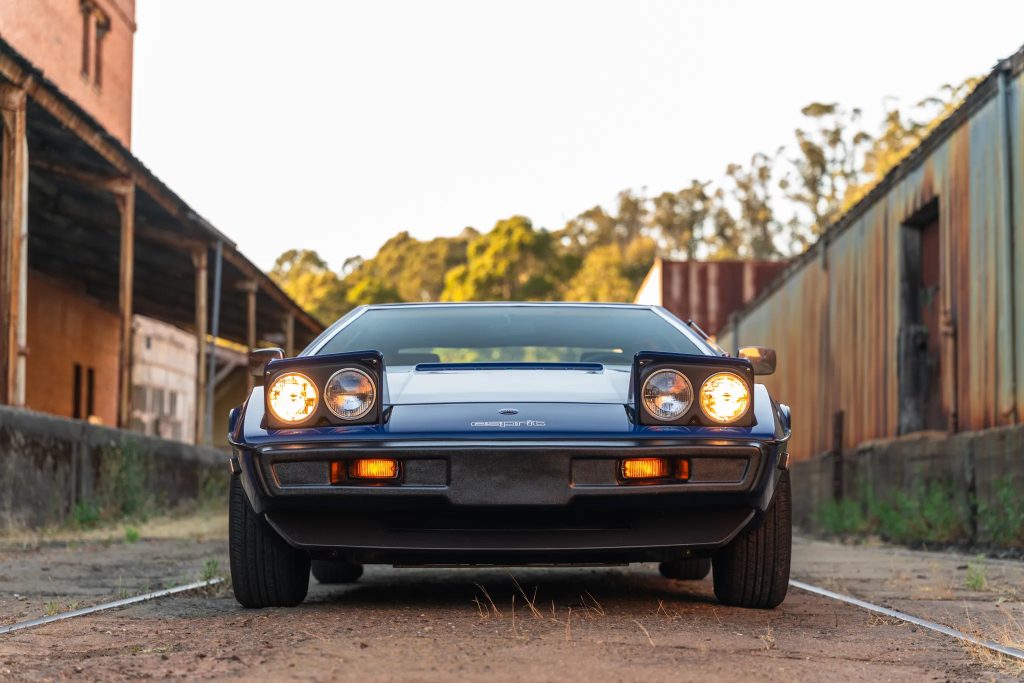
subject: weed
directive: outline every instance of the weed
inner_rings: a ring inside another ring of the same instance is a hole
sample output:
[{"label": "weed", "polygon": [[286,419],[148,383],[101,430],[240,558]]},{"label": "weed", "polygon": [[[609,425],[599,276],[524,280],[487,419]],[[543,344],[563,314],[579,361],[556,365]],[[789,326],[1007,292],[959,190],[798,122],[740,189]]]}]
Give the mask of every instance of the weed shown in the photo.
[{"label": "weed", "polygon": [[154,508],[147,486],[151,467],[151,460],[138,444],[125,439],[120,446],[105,447],[101,450],[100,461],[99,493],[107,515],[112,518],[120,517],[144,516]]},{"label": "weed", "polygon": [[198,508],[202,511],[209,511],[226,510],[228,497],[229,472],[224,468],[202,468],[199,473],[198,492]]},{"label": "weed", "polygon": [[819,511],[819,522],[824,530],[830,534],[838,536],[863,533],[867,528],[867,523],[858,501],[847,499],[841,500],[829,500]]},{"label": "weed", "polygon": [[214,558],[208,558],[205,562],[200,577],[200,581],[211,581],[219,576],[219,562]]},{"label": "weed", "polygon": [[987,583],[986,572],[987,574],[987,566],[984,560],[984,555],[978,555],[975,560],[968,562],[966,578],[966,585],[970,590],[979,591],[985,590]]},{"label": "weed", "polygon": [[978,516],[979,524],[993,542],[1001,546],[1014,546],[1024,543],[1024,499],[1017,494],[1012,475],[1006,475],[995,482],[994,503],[978,503]]},{"label": "weed", "polygon": [[129,524],[124,527],[125,539],[126,543],[133,544],[137,542],[140,538],[140,532],[138,528]]},{"label": "weed", "polygon": [[76,528],[85,529],[93,528],[99,520],[100,516],[100,511],[98,506],[94,501],[88,500],[80,500],[73,506],[72,515],[73,524]]},{"label": "weed", "polygon": [[60,609],[60,604],[56,601],[50,601],[45,604],[44,612],[46,616],[53,616],[59,613]]},{"label": "weed", "polygon": [[966,527],[961,510],[950,502],[954,499],[952,483],[934,481],[925,486],[917,483],[910,491],[896,491],[888,501],[874,501],[869,508],[872,525],[883,538],[890,541],[907,544],[924,543],[948,543],[963,538],[966,534]]}]

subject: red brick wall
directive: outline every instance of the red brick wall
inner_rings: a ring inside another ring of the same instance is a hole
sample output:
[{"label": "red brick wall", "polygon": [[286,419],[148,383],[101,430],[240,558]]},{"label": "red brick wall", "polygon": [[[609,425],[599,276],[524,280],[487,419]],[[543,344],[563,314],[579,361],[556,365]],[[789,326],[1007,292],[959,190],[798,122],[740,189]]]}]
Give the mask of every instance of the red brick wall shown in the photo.
[{"label": "red brick wall", "polygon": [[97,85],[82,75],[83,25],[82,0],[0,0],[0,36],[45,73],[47,77],[95,118],[110,132],[128,147],[131,139],[131,108],[133,43],[135,28],[135,0],[89,0],[109,21],[110,28],[102,40],[101,61],[101,85]]},{"label": "red brick wall", "polygon": [[83,369],[83,382],[86,368],[94,368],[94,414],[106,425],[116,427],[119,338],[119,318],[116,312],[77,292],[70,286],[30,270],[28,281],[27,326],[29,353],[26,366],[26,407],[32,410],[68,417],[73,415],[73,388],[74,364],[79,363]]}]

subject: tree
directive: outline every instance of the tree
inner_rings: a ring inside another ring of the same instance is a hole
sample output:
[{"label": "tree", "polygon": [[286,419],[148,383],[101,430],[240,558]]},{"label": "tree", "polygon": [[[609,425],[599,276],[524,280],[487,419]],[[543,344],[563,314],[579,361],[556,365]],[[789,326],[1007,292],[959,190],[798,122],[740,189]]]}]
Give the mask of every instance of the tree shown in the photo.
[{"label": "tree", "polygon": [[716,195],[716,207],[713,220],[720,249],[736,256],[743,254],[755,259],[773,259],[780,255],[776,240],[781,234],[783,227],[776,219],[772,201],[772,193],[775,164],[781,149],[774,158],[762,153],[754,153],[746,167],[738,164],[731,164],[727,167],[726,175],[732,185],[728,195],[738,208],[738,216],[734,219],[724,206],[726,201],[725,192]]},{"label": "tree", "polygon": [[813,102],[800,111],[814,125],[810,130],[798,129],[794,131],[800,156],[790,159],[793,169],[779,184],[788,197],[810,215],[810,224],[801,230],[801,220],[790,221],[796,239],[803,247],[816,237],[840,215],[844,196],[847,190],[860,182],[864,147],[870,142],[870,135],[860,130],[855,130],[861,115],[859,108],[847,112],[836,104]]},{"label": "tree", "polygon": [[345,302],[345,289],[338,275],[331,270],[323,259],[313,250],[292,249],[284,252],[277,259],[268,275],[298,304],[322,323],[330,323],[342,315],[347,309]]},{"label": "tree", "polygon": [[650,237],[638,236],[623,250],[617,244],[602,245],[594,248],[587,255],[582,264],[568,284],[561,298],[568,301],[587,301],[628,302],[633,300],[639,286],[655,258],[658,245]]},{"label": "tree", "polygon": [[475,238],[467,245],[467,263],[453,267],[445,276],[445,287],[441,298],[446,301],[497,300],[547,300],[556,292],[560,266],[551,233],[534,229],[530,220],[520,215],[498,221],[491,231]]},{"label": "tree", "polygon": [[698,257],[706,228],[706,224],[710,211],[711,198],[706,190],[710,183],[692,180],[690,185],[676,192],[665,192],[654,198],[654,210],[650,220],[652,229],[664,243],[670,254],[681,254],[691,260]]}]

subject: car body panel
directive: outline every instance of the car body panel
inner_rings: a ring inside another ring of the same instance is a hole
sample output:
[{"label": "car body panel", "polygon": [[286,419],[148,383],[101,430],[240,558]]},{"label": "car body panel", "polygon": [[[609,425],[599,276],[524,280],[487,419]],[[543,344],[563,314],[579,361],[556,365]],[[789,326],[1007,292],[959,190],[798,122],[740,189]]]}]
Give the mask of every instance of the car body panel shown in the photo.
[{"label": "car body panel", "polygon": [[[255,511],[264,515],[287,541],[316,555],[362,562],[608,562],[669,559],[719,548],[747,525],[757,523],[787,462],[788,410],[772,399],[764,385],[754,384],[752,426],[638,425],[631,402],[629,366],[563,363],[550,365],[400,366],[385,369],[388,401],[380,424],[265,429],[263,387],[255,386],[245,405],[232,416],[230,437],[242,484]],[[695,475],[688,482],[622,482],[617,473],[622,457],[687,457]],[[330,483],[329,464],[361,457],[395,457],[401,462],[402,478],[392,484]],[[336,332],[370,309],[363,307],[340,319],[299,356],[315,355]],[[667,312],[653,308],[709,356],[721,354]]]}]

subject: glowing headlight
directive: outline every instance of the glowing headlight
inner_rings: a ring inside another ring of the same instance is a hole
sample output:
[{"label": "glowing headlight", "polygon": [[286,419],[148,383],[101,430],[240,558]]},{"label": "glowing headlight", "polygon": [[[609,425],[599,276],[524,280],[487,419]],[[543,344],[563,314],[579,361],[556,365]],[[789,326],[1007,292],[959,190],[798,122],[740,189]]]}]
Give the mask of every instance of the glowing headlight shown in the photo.
[{"label": "glowing headlight", "polygon": [[750,404],[750,393],[745,382],[736,374],[729,372],[720,372],[709,377],[703,384],[700,391],[700,405],[706,416],[715,422],[724,424],[736,421],[746,413]]},{"label": "glowing headlight", "polygon": [[667,421],[678,419],[689,409],[693,401],[693,388],[687,377],[678,371],[665,369],[653,372],[644,382],[642,390],[642,399],[645,410],[656,419]]},{"label": "glowing headlight", "polygon": [[297,373],[286,373],[275,379],[268,389],[268,404],[275,417],[283,422],[297,424],[309,418],[316,410],[319,398],[315,385],[304,375]]},{"label": "glowing headlight", "polygon": [[374,384],[368,374],[359,369],[349,368],[336,372],[327,382],[324,393],[326,405],[335,416],[345,420],[356,420],[362,418],[372,409],[376,397]]}]

